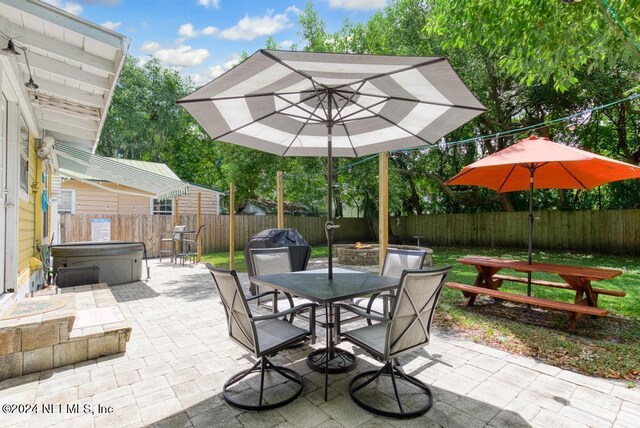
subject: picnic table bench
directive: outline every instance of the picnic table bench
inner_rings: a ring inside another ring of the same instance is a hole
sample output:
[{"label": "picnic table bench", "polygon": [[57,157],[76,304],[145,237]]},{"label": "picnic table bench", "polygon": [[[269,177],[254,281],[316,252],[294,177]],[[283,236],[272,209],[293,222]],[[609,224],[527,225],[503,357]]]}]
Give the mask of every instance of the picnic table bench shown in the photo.
[{"label": "picnic table bench", "polygon": [[[522,261],[496,258],[467,256],[456,260],[463,264],[476,266],[478,273],[473,286],[452,282],[445,284],[450,288],[461,290],[467,299],[467,305],[472,306],[477,295],[481,294],[500,299],[569,312],[569,330],[575,328],[576,323],[581,315],[608,316],[608,310],[597,307],[598,295],[602,294],[617,297],[625,297],[624,291],[592,287],[591,282],[615,277],[623,273],[619,270],[543,263],[529,263]],[[557,282],[532,279],[531,284],[575,291],[576,295],[573,303],[563,302],[498,290],[504,281],[508,281],[528,284],[528,278],[497,274],[500,270],[505,268],[514,270],[518,272],[536,272],[557,274],[566,282]]]}]

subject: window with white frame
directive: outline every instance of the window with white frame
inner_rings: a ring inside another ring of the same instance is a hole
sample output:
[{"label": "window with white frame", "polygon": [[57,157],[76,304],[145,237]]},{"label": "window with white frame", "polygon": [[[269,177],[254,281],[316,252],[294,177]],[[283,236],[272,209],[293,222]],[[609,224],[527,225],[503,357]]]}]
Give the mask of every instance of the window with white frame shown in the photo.
[{"label": "window with white frame", "polygon": [[152,202],[152,214],[157,215],[172,215],[172,199],[156,199],[154,198]]},{"label": "window with white frame", "polygon": [[30,156],[29,143],[29,132],[26,124],[23,118],[21,116],[20,121],[20,136],[19,134],[20,142],[20,168],[19,172],[20,176],[20,187],[25,193],[29,194],[29,160]]},{"label": "window with white frame", "polygon": [[75,190],[67,189],[62,189],[60,198],[58,204],[58,213],[71,213],[71,214],[75,213]]}]

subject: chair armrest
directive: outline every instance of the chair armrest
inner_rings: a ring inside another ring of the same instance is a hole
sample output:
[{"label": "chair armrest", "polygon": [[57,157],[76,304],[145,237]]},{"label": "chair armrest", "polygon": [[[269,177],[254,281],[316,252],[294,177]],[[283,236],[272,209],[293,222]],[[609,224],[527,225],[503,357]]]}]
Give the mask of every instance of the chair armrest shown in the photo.
[{"label": "chair armrest", "polygon": [[251,317],[256,321],[271,319],[277,318],[309,308],[315,308],[319,305],[315,303],[306,303],[288,309],[286,310],[271,314],[265,315],[255,316]]},{"label": "chair armrest", "polygon": [[338,303],[334,303],[334,307],[342,308],[358,315],[364,318],[382,322],[388,321],[388,319],[381,316],[374,315],[349,304],[345,303]]},{"label": "chair armrest", "polygon": [[263,297],[269,295],[273,294],[277,294],[278,293],[274,290],[270,291],[268,291],[260,293],[256,295],[252,296],[246,298],[247,302]]}]

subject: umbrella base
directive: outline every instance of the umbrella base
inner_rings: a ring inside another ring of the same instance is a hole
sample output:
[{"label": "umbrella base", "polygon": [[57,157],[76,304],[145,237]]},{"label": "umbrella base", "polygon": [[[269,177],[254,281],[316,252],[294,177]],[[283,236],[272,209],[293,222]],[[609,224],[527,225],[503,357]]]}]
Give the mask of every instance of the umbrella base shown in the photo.
[{"label": "umbrella base", "polygon": [[[328,373],[331,374],[344,373],[352,370],[357,367],[357,361],[355,355],[347,351],[335,347],[333,351],[334,356],[328,360]],[[317,372],[324,373],[327,362],[327,352],[325,347],[312,352],[307,358],[307,366]]]}]

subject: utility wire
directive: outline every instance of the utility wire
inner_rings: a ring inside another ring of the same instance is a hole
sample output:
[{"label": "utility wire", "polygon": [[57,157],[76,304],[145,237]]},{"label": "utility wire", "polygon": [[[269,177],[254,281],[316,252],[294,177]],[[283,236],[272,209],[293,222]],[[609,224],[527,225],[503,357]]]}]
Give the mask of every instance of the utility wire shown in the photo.
[{"label": "utility wire", "polygon": [[601,0],[607,11],[611,15],[622,30],[624,34],[628,39],[630,43],[634,46],[640,54],[640,46],[638,43],[630,33],[615,11],[612,7],[607,0]]}]

